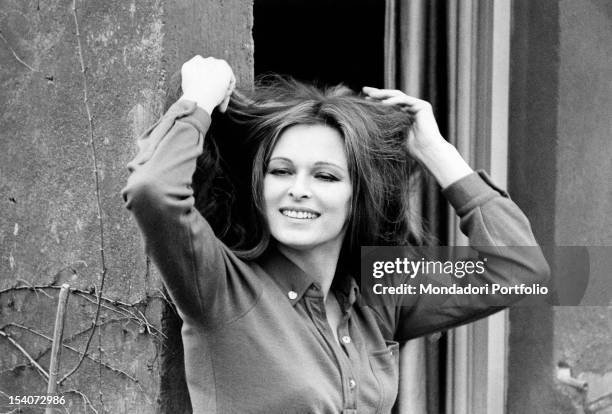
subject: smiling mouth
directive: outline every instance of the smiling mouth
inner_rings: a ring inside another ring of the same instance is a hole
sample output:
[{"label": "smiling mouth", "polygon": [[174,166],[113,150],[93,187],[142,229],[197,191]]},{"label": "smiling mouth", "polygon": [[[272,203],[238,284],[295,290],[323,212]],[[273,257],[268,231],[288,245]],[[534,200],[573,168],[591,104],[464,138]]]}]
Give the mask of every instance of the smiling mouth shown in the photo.
[{"label": "smiling mouth", "polygon": [[310,211],[295,209],[280,209],[281,214],[288,217],[296,219],[315,219],[319,217],[321,213]]}]

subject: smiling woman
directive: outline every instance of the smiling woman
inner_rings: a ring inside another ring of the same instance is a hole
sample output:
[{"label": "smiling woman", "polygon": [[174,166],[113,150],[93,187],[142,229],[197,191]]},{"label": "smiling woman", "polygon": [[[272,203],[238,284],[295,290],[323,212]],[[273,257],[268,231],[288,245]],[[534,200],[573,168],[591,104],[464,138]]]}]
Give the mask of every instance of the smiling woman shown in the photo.
[{"label": "smiling woman", "polygon": [[[221,214],[227,221],[217,226],[229,230],[220,236],[236,242],[230,244],[241,258],[254,259],[267,249],[272,223],[265,223],[270,217],[264,197],[264,184],[273,168],[281,163],[283,168],[274,168],[276,175],[295,177],[297,186],[310,182],[301,179],[303,174],[293,175],[298,167],[290,157],[285,157],[278,151],[290,151],[301,159],[312,162],[311,182],[325,184],[315,187],[329,190],[329,194],[335,196],[339,188],[348,184],[352,190],[346,223],[340,218],[335,218],[345,230],[340,238],[343,242],[334,250],[344,256],[346,265],[356,266],[359,260],[359,249],[362,244],[388,243],[405,244],[422,236],[419,226],[408,206],[410,187],[417,164],[409,154],[409,148],[406,144],[405,130],[411,125],[412,117],[395,107],[381,103],[379,99],[365,99],[342,85],[321,90],[294,80],[271,75],[260,80],[254,93],[247,97],[237,93],[232,95],[226,113],[214,115],[209,135],[216,144],[210,146],[210,154],[218,150],[233,168],[216,172],[219,177],[234,176],[234,186],[221,193],[236,193],[237,199],[252,192],[252,197],[237,205],[252,205],[252,216],[234,204],[229,210],[231,215]],[[203,173],[194,183],[197,192],[199,183],[210,179],[210,168],[204,166],[196,174]],[[210,197],[203,197],[200,211],[212,211]],[[234,166],[253,165],[237,178]],[[246,137],[243,141],[224,137]],[[206,165],[219,165],[216,161],[209,161]],[[237,236],[237,231],[249,236]],[[241,154],[254,154],[241,158]]]},{"label": "smiling woman", "polygon": [[[487,316],[509,302],[501,295],[484,299],[454,295],[420,299],[417,294],[376,306],[362,299],[358,282],[360,245],[407,244],[416,233],[407,203],[414,160],[422,164],[444,188],[444,194],[460,215],[462,227],[479,253],[493,258],[477,283],[504,283],[513,277],[510,267],[523,269],[516,283],[532,284],[545,278],[549,270],[538,248],[515,254],[496,247],[535,245],[528,222],[516,205],[483,174],[474,172],[440,134],[429,104],[396,91],[365,88],[360,96],[341,86],[322,91],[294,81],[275,78],[272,83],[260,85],[248,98],[233,90],[235,79],[227,62],[196,56],[182,66],[182,96],[139,141],[140,152],[128,166],[132,172],[123,195],[144,236],[148,254],[153,258],[183,321],[182,332],[186,377],[194,413],[390,413],[398,390],[398,342]],[[216,235],[206,217],[223,217],[214,224]]]},{"label": "smiling woman", "polygon": [[295,125],[283,132],[271,155],[267,169],[263,188],[266,217],[271,235],[286,250],[303,250],[307,249],[327,252],[338,257],[348,222],[351,205],[352,187],[342,137],[338,131],[330,127],[322,125]]}]

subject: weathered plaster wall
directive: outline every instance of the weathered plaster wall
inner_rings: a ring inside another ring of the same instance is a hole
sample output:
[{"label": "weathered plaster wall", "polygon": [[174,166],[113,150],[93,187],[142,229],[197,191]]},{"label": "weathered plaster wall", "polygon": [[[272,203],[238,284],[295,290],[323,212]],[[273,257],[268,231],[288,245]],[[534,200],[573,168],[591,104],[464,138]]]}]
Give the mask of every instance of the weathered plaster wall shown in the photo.
[{"label": "weathered plaster wall", "polygon": [[97,328],[82,366],[61,385],[69,412],[87,412],[89,403],[100,412],[154,412],[161,401],[175,398],[159,387],[165,345],[161,329],[162,311],[165,305],[156,273],[146,259],[139,234],[119,195],[127,176],[125,165],[135,152],[134,139],[161,114],[167,79],[193,53],[226,58],[232,65],[242,86],[250,86],[253,76],[252,5],[250,0],[138,0],[76,1],[76,12],[72,1],[0,0],[0,392],[0,411],[8,411],[6,395],[45,394],[46,379],[25,356],[27,352],[45,371],[48,367],[50,342],[43,335],[52,336],[58,285],[66,281],[79,290],[70,296],[65,334],[67,347],[62,352],[60,377],[75,365],[92,331],[97,297],[104,273],[103,299]]},{"label": "weathered plaster wall", "polygon": [[[592,250],[591,284],[604,282],[593,278],[610,278],[610,269],[605,268],[612,244],[612,185],[612,117],[612,3],[606,0],[515,0],[514,7],[511,83],[511,124],[510,189],[513,196],[531,218],[535,233],[541,243],[550,245],[603,246]],[[510,357],[508,413],[612,413],[612,307],[557,307],[552,309],[516,309],[511,311]],[[565,362],[571,367],[573,376],[588,381],[589,389],[583,393],[554,379],[558,362]],[[599,406],[593,402],[603,397]]]}]

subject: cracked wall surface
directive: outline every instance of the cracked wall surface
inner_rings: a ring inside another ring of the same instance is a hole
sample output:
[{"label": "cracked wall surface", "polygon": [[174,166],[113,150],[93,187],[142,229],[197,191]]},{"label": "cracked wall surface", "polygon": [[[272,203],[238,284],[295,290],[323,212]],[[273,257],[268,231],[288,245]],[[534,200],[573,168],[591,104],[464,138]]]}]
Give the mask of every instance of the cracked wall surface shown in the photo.
[{"label": "cracked wall surface", "polygon": [[158,276],[144,254],[142,241],[119,193],[127,178],[126,164],[135,154],[134,140],[162,113],[167,81],[184,60],[197,53],[228,59],[238,77],[240,86],[250,86],[253,78],[252,9],[250,0],[179,1],[145,0],[72,1],[0,0],[0,207],[0,411],[5,411],[8,395],[44,395],[59,284],[69,283],[73,290],[69,298],[64,347],[61,354],[60,379],[78,366],[78,370],[62,381],[59,391],[65,395],[68,412],[154,412],[176,397],[160,380],[164,357],[176,346],[166,341],[161,317],[168,312]]}]

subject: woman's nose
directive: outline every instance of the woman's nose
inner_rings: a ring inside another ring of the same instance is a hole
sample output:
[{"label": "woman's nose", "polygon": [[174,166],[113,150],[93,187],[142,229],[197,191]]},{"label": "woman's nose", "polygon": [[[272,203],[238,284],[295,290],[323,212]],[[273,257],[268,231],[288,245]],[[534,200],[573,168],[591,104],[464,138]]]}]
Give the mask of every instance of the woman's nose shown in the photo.
[{"label": "woman's nose", "polygon": [[288,195],[294,199],[304,199],[311,198],[312,195],[306,178],[296,177],[292,184],[288,190]]}]

